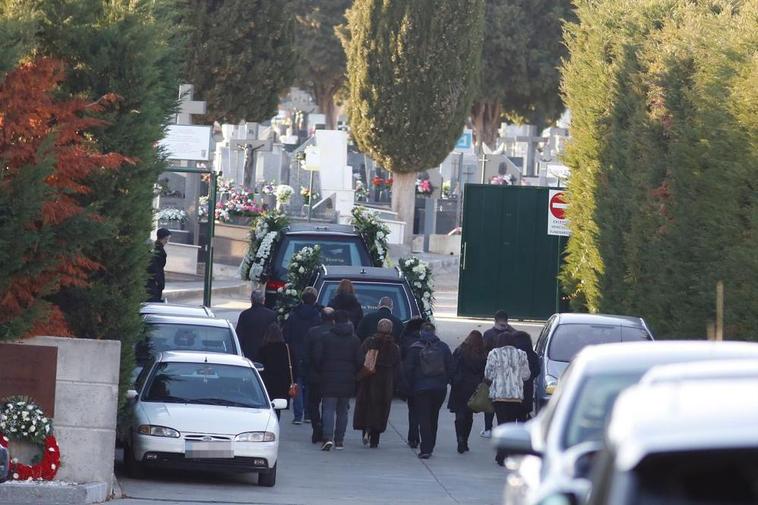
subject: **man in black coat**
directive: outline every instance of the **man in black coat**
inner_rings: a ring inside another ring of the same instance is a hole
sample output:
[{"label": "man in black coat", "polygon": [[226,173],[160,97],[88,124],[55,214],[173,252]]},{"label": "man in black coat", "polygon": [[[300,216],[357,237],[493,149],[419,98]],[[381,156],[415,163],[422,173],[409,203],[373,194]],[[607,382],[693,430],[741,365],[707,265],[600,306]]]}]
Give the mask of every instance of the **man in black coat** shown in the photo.
[{"label": "man in black coat", "polygon": [[165,287],[165,273],[164,271],[167,259],[167,255],[165,250],[165,246],[169,241],[171,234],[169,230],[165,228],[161,228],[157,230],[157,240],[155,241],[149,266],[148,267],[148,279],[146,285],[146,290],[149,296],[147,302],[163,302],[162,292]]},{"label": "man in black coat", "polygon": [[276,313],[264,305],[265,299],[265,295],[263,291],[259,289],[255,289],[251,294],[251,307],[241,312],[237,323],[236,330],[244,356],[253,361],[257,361],[258,357],[258,352],[262,344],[263,338],[266,331],[270,324],[276,321]]},{"label": "man in black coat", "polygon": [[393,324],[392,334],[395,340],[395,343],[400,344],[399,340],[403,332],[404,326],[401,320],[392,314],[393,306],[393,300],[389,297],[382,297],[379,302],[377,311],[365,315],[360,322],[357,330],[357,334],[361,341],[363,341],[377,333],[377,328],[378,322],[382,319],[389,319]]},{"label": "man in black coat", "polygon": [[302,364],[305,370],[303,374],[306,380],[308,390],[306,411],[311,420],[312,430],[312,443],[322,442],[321,403],[322,398],[320,370],[315,359],[316,346],[320,344],[325,335],[329,333],[334,327],[335,311],[331,307],[326,307],[321,310],[321,324],[310,329],[305,339]]},{"label": "man in black coat", "polygon": [[[484,332],[483,336],[486,352],[490,352],[493,349],[513,344],[507,340],[517,331],[509,323],[509,317],[506,311],[501,309],[496,312],[494,316],[494,326]],[[494,413],[484,413],[485,423],[485,429],[479,434],[485,438],[490,438],[494,419]]]},{"label": "man in black coat", "polygon": [[355,334],[348,312],[338,309],[335,314],[335,327],[317,343],[314,354],[314,361],[318,364],[320,372],[323,413],[323,441],[322,450],[327,451],[334,447],[339,450],[343,448],[343,443],[348,421],[349,400],[355,395],[357,374],[363,366],[364,357],[361,351],[361,342]]},{"label": "man in black coat", "polygon": [[308,392],[304,372],[306,372],[303,361],[303,356],[305,356],[304,343],[309,330],[321,323],[319,307],[315,304],[317,297],[317,291],[311,287],[306,287],[301,296],[301,303],[296,306],[284,322],[283,331],[285,342],[292,348],[298,362],[297,367],[300,371],[295,379],[298,384],[298,394],[293,400],[293,424],[302,424],[303,420],[309,421],[305,407],[307,403]]}]

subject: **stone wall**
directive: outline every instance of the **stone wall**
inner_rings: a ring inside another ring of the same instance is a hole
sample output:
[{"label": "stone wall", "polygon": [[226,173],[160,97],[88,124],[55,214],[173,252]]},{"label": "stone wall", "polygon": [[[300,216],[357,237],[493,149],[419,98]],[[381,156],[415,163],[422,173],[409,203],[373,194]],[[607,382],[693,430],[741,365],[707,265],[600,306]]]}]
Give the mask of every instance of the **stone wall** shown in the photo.
[{"label": "stone wall", "polygon": [[36,337],[23,341],[22,344],[58,347],[54,429],[61,451],[61,467],[55,479],[82,483],[91,482],[103,482],[107,484],[109,496],[113,478],[120,354],[120,342],[56,337]]}]

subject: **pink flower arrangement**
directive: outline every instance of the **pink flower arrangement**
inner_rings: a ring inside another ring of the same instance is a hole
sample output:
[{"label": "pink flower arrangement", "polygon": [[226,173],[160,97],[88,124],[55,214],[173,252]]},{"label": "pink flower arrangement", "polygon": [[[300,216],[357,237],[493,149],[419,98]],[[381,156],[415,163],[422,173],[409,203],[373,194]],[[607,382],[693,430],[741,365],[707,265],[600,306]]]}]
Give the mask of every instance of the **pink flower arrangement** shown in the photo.
[{"label": "pink flower arrangement", "polygon": [[264,210],[255,203],[253,198],[254,194],[245,189],[226,188],[222,195],[223,200],[217,203],[215,211],[215,218],[220,221],[224,222],[228,222],[234,217],[254,217],[260,214]]},{"label": "pink flower arrangement", "polygon": [[428,179],[417,179],[416,184],[416,193],[425,196],[430,196],[433,192],[433,187],[431,183]]}]

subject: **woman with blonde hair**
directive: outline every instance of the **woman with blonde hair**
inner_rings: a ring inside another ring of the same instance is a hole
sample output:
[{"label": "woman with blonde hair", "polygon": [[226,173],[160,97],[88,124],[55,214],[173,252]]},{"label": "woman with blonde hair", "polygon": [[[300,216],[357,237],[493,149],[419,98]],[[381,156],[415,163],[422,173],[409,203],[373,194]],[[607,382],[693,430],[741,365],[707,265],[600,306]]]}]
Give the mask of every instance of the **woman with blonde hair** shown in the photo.
[{"label": "woman with blonde hair", "polygon": [[355,294],[355,290],[352,282],[348,279],[342,279],[337,287],[336,294],[329,303],[328,306],[338,310],[343,310],[348,312],[350,320],[356,330],[363,316],[363,310]]}]

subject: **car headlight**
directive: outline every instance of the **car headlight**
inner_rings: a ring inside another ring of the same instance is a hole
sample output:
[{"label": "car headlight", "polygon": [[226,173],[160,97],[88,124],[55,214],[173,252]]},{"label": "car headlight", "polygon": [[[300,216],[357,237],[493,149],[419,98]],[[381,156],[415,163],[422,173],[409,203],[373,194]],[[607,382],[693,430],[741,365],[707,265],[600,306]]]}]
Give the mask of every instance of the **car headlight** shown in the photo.
[{"label": "car headlight", "polygon": [[139,434],[146,435],[161,437],[176,438],[180,438],[180,433],[176,430],[167,427],[150,425],[140,425],[137,430]]},{"label": "car headlight", "polygon": [[547,374],[546,379],[545,391],[547,395],[552,395],[554,392],[556,388],[558,383],[558,379],[552,376],[548,375]]},{"label": "car headlight", "polygon": [[262,432],[247,432],[239,434],[235,437],[235,441],[244,442],[272,442],[276,440],[276,435],[272,432]]}]

